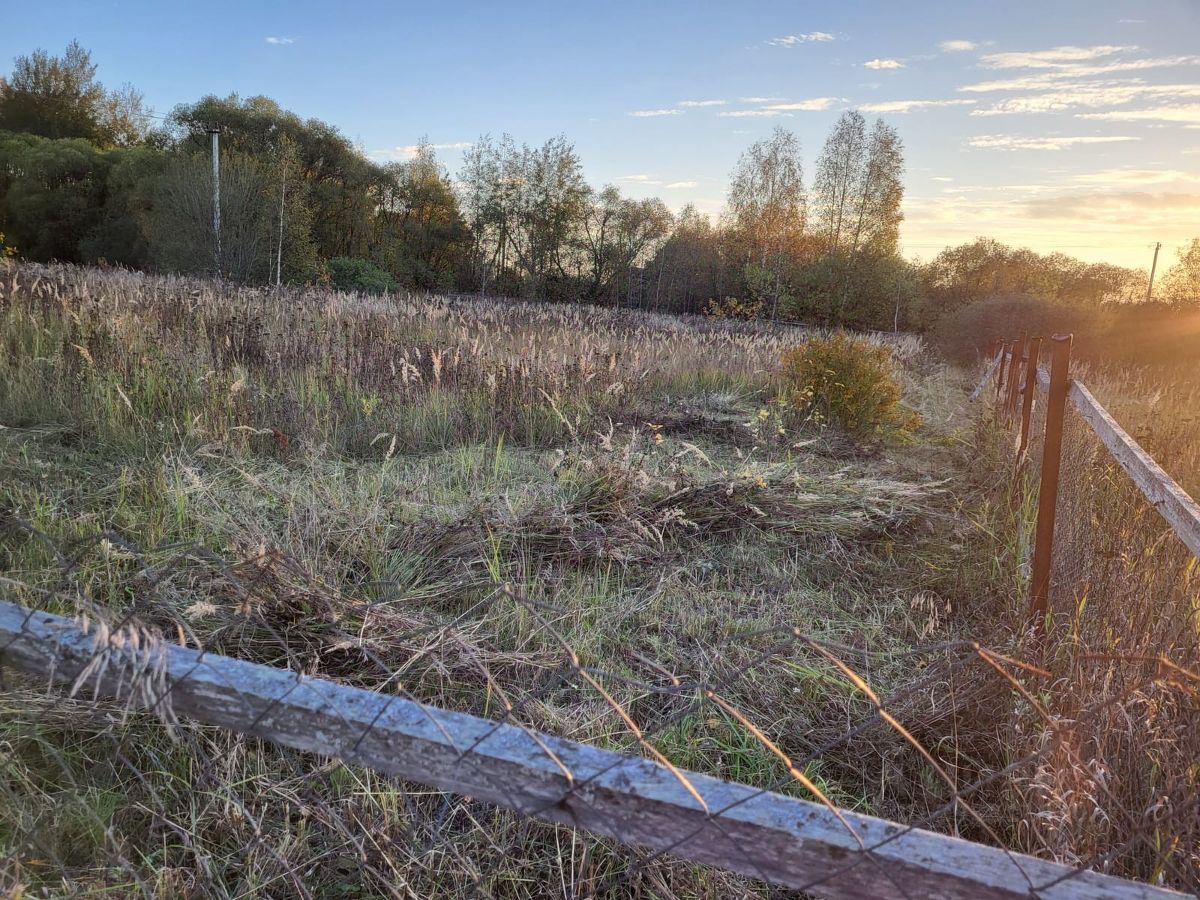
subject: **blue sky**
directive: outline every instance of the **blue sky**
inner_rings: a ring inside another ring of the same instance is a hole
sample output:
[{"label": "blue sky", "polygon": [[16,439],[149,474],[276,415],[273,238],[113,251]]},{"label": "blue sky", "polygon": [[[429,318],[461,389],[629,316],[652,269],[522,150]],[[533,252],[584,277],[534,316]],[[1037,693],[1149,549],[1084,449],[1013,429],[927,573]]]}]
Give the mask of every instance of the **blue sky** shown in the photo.
[{"label": "blue sky", "polygon": [[207,93],[265,94],[298,113],[331,121],[375,158],[404,158],[407,148],[426,135],[453,172],[465,145],[486,132],[536,144],[560,131],[574,141],[593,184],[614,183],[633,196],[659,195],[676,210],[687,202],[719,215],[728,176],[742,149],[780,124],[800,136],[810,176],[822,141],[841,110],[855,106],[896,126],[905,142],[908,165],[903,250],[922,257],[980,234],[1087,258],[1145,266],[1156,239],[1169,250],[1200,232],[1200,0],[1141,2],[889,2],[789,3],[357,2],[159,3],[70,0],[7,10],[0,40],[0,65],[38,46],[57,52],[73,37],[91,50],[105,84],[134,83],[158,114]]}]

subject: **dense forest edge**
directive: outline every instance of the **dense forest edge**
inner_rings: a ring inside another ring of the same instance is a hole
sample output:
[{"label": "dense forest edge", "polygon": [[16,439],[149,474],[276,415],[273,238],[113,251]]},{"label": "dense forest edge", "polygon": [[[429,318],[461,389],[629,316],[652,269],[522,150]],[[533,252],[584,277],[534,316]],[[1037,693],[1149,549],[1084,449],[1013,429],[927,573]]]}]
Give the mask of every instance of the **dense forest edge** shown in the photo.
[{"label": "dense forest edge", "polygon": [[[833,126],[806,186],[800,141],[783,128],[745,150],[731,174],[726,209],[715,222],[689,204],[674,214],[660,198],[632,199],[614,185],[590,186],[575,146],[562,134],[537,145],[519,144],[510,136],[482,136],[465,151],[461,170],[452,175],[425,141],[403,161],[376,162],[332,125],[289,112],[267,97],[207,96],[155,116],[136,87],[106,88],[88,51],[73,41],[59,57],[41,50],[16,58],[10,76],[0,79],[0,253],[39,262],[60,261],[223,278],[250,285],[320,284],[372,293],[401,290],[468,293],[737,318],[768,318],[861,330],[926,332],[955,357],[971,357],[994,336],[1019,331],[1076,331],[1078,353],[1126,362],[1175,361],[1194,355],[1200,336],[1191,324],[1200,302],[1200,239],[1191,240],[1151,286],[1149,272],[1016,248],[985,238],[944,250],[927,262],[904,260],[899,251],[905,166],[903,142],[894,127],[847,110]],[[219,130],[221,241],[213,239],[212,138]]]}]

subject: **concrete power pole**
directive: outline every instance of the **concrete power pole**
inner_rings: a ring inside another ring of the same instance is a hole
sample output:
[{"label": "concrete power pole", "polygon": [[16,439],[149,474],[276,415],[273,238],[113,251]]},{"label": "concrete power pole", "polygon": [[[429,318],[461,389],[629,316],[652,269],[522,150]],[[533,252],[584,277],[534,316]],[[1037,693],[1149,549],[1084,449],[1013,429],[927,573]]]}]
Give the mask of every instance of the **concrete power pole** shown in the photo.
[{"label": "concrete power pole", "polygon": [[283,178],[281,180],[281,195],[279,225],[279,239],[277,251],[276,270],[276,288],[281,286],[282,251],[284,236],[284,226],[286,191],[286,170],[284,170]]},{"label": "concrete power pole", "polygon": [[212,195],[213,215],[212,222],[214,241],[214,262],[215,276],[220,279],[222,272],[220,188],[219,141],[221,130],[218,126],[207,129],[211,137],[212,159]]},{"label": "concrete power pole", "polygon": [[1158,254],[1161,247],[1161,242],[1156,242],[1153,259],[1146,296],[1146,301],[1150,302],[1152,298],[1152,294],[1153,286],[1156,270]]}]

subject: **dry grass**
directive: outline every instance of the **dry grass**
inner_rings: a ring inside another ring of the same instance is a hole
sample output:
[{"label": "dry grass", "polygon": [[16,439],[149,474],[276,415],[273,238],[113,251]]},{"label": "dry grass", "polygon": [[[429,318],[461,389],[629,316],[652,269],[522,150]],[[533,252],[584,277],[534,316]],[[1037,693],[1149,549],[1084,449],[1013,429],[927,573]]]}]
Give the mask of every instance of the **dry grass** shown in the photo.
[{"label": "dry grass", "polygon": [[[1040,766],[1014,780],[1019,846],[1071,862],[1098,864],[1122,875],[1194,889],[1200,884],[1200,826],[1196,799],[1200,794],[1200,577],[1194,557],[1113,460],[1081,417],[1068,405],[1055,541],[1051,618],[1044,652],[1020,637],[1017,653],[1042,655],[1049,676],[1040,695],[1045,711],[1028,708],[1013,724],[1012,744],[1015,754],[1035,748],[1046,752]],[[1200,485],[1200,424],[1195,413],[1200,384],[1195,371],[1133,371],[1080,367],[1076,372],[1127,429],[1193,494]],[[1035,510],[1036,466],[1028,474],[1014,531],[1029,536]],[[1010,623],[1020,623],[1022,597],[1017,596]],[[1020,548],[1014,558],[1027,559],[1028,546]],[[1040,455],[1040,443],[1032,447],[1035,465]]]},{"label": "dry grass", "polygon": [[[1004,843],[1031,845],[1018,802],[1055,810],[1050,783],[1031,778],[1020,801],[1002,778],[970,795],[976,819],[952,804],[957,788],[1005,771],[1018,709],[1009,681],[988,667],[965,668],[974,651],[954,638],[981,631],[1021,591],[1020,548],[995,485],[1003,454],[969,432],[962,374],[931,361],[914,338],[873,338],[895,348],[905,401],[925,422],[904,445],[861,445],[830,430],[790,431],[770,401],[780,353],[807,337],[803,330],[445,296],[368,298],[320,291],[272,293],[80,268],[18,266],[0,274],[0,563],[6,597],[55,610],[134,616],[142,625],[223,652],[487,716],[505,715],[556,734],[635,752],[660,752],[676,764],[810,797],[747,722],[791,758],[821,793],[843,806]],[[643,861],[630,849],[354,768],[182,722],[173,741],[155,721],[77,699],[68,703],[18,679],[0,695],[0,884],[12,890],[163,896],[767,896],[761,884],[668,858]],[[864,673],[942,770],[878,717],[864,693],[819,647]],[[605,686],[611,704],[571,667],[577,663]],[[1072,837],[1089,860],[1102,834]],[[705,699],[713,688],[739,717]]]}]

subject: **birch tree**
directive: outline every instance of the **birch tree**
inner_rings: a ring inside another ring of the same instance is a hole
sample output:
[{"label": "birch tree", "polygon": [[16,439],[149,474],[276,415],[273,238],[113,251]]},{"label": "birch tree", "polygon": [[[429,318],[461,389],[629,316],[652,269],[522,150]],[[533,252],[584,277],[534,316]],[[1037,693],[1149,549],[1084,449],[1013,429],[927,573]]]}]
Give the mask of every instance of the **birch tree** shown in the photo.
[{"label": "birch tree", "polygon": [[773,317],[777,314],[782,290],[786,251],[798,244],[805,228],[807,216],[807,198],[805,193],[799,141],[792,132],[777,127],[768,140],[754,143],[743,153],[733,173],[728,200],[728,213],[731,224],[741,235],[746,244],[747,264],[759,268],[758,278],[765,277]]}]

